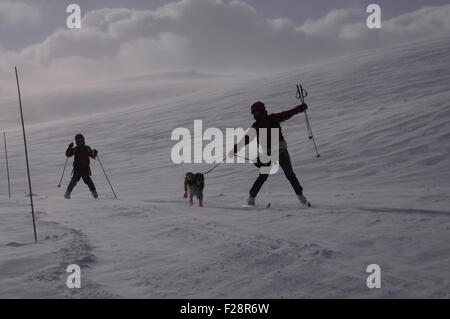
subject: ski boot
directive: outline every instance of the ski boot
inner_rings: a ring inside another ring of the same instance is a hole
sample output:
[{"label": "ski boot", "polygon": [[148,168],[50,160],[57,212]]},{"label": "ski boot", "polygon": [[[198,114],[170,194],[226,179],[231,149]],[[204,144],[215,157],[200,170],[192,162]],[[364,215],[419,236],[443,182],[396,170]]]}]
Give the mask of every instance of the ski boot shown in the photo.
[{"label": "ski boot", "polygon": [[301,195],[298,195],[298,197],[301,203],[306,206],[309,207],[311,207],[311,204],[306,198],[303,194],[299,194]]},{"label": "ski boot", "polygon": [[250,206],[255,206],[255,197],[249,196],[248,201],[247,199],[247,204]]},{"label": "ski boot", "polygon": [[64,198],[68,200],[70,199],[70,193],[66,192],[64,195]]},{"label": "ski boot", "polygon": [[91,192],[94,199],[98,199],[98,195],[96,191],[93,191]]}]

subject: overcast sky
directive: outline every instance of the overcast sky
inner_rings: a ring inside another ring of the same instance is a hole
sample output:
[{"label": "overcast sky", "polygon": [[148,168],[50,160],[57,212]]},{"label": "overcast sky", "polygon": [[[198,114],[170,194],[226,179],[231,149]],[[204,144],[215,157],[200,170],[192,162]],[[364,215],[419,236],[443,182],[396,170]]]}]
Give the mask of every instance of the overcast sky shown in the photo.
[{"label": "overcast sky", "polygon": [[[6,5],[0,5],[0,47],[16,50],[35,42],[41,41],[59,27],[65,27],[66,18],[65,9],[69,3],[76,3],[80,5],[84,14],[90,11],[103,8],[118,8],[122,7],[139,10],[154,10],[163,5],[174,1],[160,0],[70,0],[66,1],[58,0],[0,0],[0,3],[17,2],[26,3],[39,10],[38,20],[31,19],[31,24],[25,20],[26,12],[23,16],[22,27],[15,24],[14,28],[9,28],[3,23],[11,14],[7,12]],[[318,19],[334,9],[355,9],[364,10],[370,2],[379,4],[383,10],[383,17],[388,19],[398,15],[414,11],[426,5],[431,6],[438,6],[448,4],[448,0],[371,0],[248,0],[244,1],[255,8],[261,16],[271,19],[281,17],[289,19],[300,26],[306,19]],[[20,7],[20,3],[13,6]],[[39,27],[31,27],[34,25]]]},{"label": "overcast sky", "polygon": [[[36,86],[51,83],[55,85],[70,79],[77,79],[81,82],[91,79],[179,70],[193,70],[217,72],[237,70],[242,71],[281,70],[344,54],[432,36],[450,35],[450,5],[448,0],[379,0],[375,1],[357,0],[195,0],[166,1],[160,0],[0,0],[0,84],[4,81],[10,82],[11,68],[17,64],[29,79],[36,81]],[[374,1],[382,7],[383,29],[370,31],[366,26],[366,5]],[[65,25],[67,15],[64,8],[71,2],[79,4],[82,10],[83,26],[81,30],[68,30]],[[4,83],[0,87],[0,93],[6,90]]]}]

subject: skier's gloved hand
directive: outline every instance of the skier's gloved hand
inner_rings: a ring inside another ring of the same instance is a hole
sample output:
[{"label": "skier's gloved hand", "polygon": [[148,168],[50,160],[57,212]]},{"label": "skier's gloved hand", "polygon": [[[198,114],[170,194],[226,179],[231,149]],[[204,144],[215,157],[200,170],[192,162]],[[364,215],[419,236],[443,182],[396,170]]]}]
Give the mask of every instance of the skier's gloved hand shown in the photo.
[{"label": "skier's gloved hand", "polygon": [[73,148],[74,144],[75,143],[71,143],[68,145],[68,149],[71,150]]},{"label": "skier's gloved hand", "polygon": [[98,153],[98,152],[95,148],[92,152],[93,159],[94,158],[96,158]]},{"label": "skier's gloved hand", "polygon": [[307,110],[308,108],[307,104],[306,103],[302,103],[302,104],[296,107],[297,111],[300,113],[301,113]]}]

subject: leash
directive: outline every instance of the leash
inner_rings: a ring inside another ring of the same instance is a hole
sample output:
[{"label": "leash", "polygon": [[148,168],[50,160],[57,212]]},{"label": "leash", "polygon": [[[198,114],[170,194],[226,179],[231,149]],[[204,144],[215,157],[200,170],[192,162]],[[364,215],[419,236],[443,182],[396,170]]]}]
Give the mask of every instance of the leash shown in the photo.
[{"label": "leash", "polygon": [[206,172],[205,172],[201,174],[206,175],[212,172],[217,168],[225,162],[223,161],[217,164],[211,169]]},{"label": "leash", "polygon": [[[207,171],[201,174],[206,175],[212,172],[216,169],[221,165],[224,164],[227,157],[225,157],[221,162],[216,164],[214,167]],[[250,159],[246,157],[240,156],[236,154],[234,154],[234,156],[240,158],[244,159],[250,163],[255,163],[255,161]]]},{"label": "leash", "polygon": [[225,162],[227,158],[227,156],[219,163],[218,163],[212,168],[206,172],[205,172],[201,174],[206,175],[212,172]]}]

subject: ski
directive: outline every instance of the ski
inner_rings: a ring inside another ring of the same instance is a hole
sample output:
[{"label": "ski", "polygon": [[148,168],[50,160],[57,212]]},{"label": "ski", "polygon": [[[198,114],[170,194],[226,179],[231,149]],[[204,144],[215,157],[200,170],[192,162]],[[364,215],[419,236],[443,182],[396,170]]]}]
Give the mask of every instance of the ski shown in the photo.
[{"label": "ski", "polygon": [[271,208],[271,203],[269,203],[265,206],[261,206],[263,207],[250,205],[246,204],[244,204],[240,207],[247,208],[251,208],[260,210],[267,209]]}]

